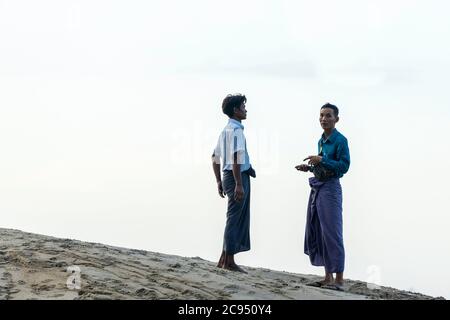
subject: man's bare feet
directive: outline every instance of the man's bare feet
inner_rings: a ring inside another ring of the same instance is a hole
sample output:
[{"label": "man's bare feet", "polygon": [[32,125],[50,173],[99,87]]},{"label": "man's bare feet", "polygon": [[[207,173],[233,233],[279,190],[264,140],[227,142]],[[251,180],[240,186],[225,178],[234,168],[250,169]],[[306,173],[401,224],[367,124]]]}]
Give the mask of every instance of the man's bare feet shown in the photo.
[{"label": "man's bare feet", "polygon": [[233,265],[224,266],[223,268],[227,270],[239,272],[246,274],[248,273],[240,267],[237,265],[235,264]]},{"label": "man's bare feet", "polygon": [[246,271],[241,268],[235,263],[234,259],[234,255],[229,255],[224,251],[223,251],[221,256],[217,265],[218,268],[222,268],[227,270],[240,272],[243,273],[247,273]]},{"label": "man's bare feet", "polygon": [[320,282],[322,286],[329,285],[334,283],[333,279],[329,280],[330,279],[325,279],[321,281],[318,282]]},{"label": "man's bare feet", "polygon": [[320,287],[333,284],[333,280],[324,279],[326,280],[316,281],[310,282],[306,284],[307,286]]},{"label": "man's bare feet", "polygon": [[327,272],[326,271],[324,280],[318,281],[314,281],[306,284],[306,285],[316,287],[322,287],[328,285],[332,285],[334,282],[334,278],[332,273],[329,273]]},{"label": "man's bare feet", "polygon": [[332,282],[324,285],[322,287],[326,289],[336,290],[340,291],[344,291],[344,284],[343,273],[336,273],[336,279],[334,280],[331,273],[331,277],[329,276],[330,274],[328,273],[326,273],[326,279],[330,279],[333,280]]},{"label": "man's bare feet", "polygon": [[344,282],[343,273],[336,273],[336,278],[335,283],[342,286],[344,285]]},{"label": "man's bare feet", "polygon": [[336,290],[340,291],[344,291],[344,280],[338,281],[337,278],[333,285],[336,289]]},{"label": "man's bare feet", "polygon": [[334,278],[332,273],[330,273],[326,272],[325,275],[325,279],[319,282],[323,283],[322,284],[322,286],[332,284],[334,283]]},{"label": "man's bare feet", "polygon": [[339,291],[345,291],[344,284],[343,282],[334,282],[334,283],[322,286],[322,288],[327,289]]}]

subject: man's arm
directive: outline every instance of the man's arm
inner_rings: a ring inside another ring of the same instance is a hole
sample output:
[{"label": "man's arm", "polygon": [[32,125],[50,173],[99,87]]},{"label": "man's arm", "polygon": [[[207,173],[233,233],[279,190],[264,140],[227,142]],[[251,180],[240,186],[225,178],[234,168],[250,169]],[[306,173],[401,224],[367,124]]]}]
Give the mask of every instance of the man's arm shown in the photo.
[{"label": "man's arm", "polygon": [[344,139],[338,143],[336,155],[337,160],[333,160],[326,156],[309,156],[303,160],[309,160],[309,165],[316,165],[321,162],[327,169],[331,169],[339,175],[344,174],[348,171],[350,164],[350,157],[348,145],[347,141],[344,137]]},{"label": "man's arm", "polygon": [[241,174],[240,167],[241,166],[238,162],[238,152],[235,152],[233,156],[233,160],[232,170],[234,179],[236,184],[235,188],[234,197],[237,202],[243,201],[242,200],[244,196],[244,192],[242,184]]},{"label": "man's arm", "polygon": [[220,163],[220,159],[217,159],[217,158],[213,152],[212,159],[212,164],[213,170],[216,180],[218,191],[220,197],[224,198],[224,194],[223,187],[221,179],[220,167],[221,167]]},{"label": "man's arm", "polygon": [[322,157],[321,161],[324,166],[333,170],[338,174],[344,174],[348,171],[350,164],[350,155],[347,140],[344,138],[338,143],[336,155],[337,160],[332,160],[326,156]]}]

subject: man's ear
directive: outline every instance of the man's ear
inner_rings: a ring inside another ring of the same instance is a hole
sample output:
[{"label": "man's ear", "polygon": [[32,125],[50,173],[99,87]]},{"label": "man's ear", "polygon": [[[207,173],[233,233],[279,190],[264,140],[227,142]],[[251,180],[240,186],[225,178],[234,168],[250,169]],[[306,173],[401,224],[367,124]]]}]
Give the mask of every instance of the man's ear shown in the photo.
[{"label": "man's ear", "polygon": [[339,120],[339,117],[336,117],[336,124]]}]

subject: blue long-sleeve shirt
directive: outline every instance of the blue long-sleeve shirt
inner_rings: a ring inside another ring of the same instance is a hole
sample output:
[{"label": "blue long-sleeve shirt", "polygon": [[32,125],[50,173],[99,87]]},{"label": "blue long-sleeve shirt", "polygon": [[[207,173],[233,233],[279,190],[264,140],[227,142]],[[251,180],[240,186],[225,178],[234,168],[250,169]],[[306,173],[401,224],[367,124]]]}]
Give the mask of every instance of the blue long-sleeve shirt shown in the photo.
[{"label": "blue long-sleeve shirt", "polygon": [[350,165],[350,156],[347,139],[336,129],[334,129],[331,135],[327,139],[323,134],[318,143],[318,147],[319,153],[322,157],[322,162],[323,166],[334,171],[337,178],[341,178],[348,170]]}]

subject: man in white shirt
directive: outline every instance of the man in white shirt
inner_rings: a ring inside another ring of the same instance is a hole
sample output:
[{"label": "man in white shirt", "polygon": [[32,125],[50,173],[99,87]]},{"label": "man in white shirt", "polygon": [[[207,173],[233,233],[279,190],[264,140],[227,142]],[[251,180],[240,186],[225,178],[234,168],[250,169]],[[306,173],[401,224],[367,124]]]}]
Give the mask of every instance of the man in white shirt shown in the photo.
[{"label": "man in white shirt", "polygon": [[[226,194],[228,198],[227,219],[224,235],[223,250],[217,266],[229,270],[247,273],[236,264],[233,257],[237,253],[250,250],[250,236],[249,232],[250,222],[250,176],[255,177],[255,172],[251,166],[247,150],[245,137],[243,132],[244,128],[241,121],[246,119],[247,113],[245,106],[246,100],[246,96],[238,94],[239,95],[229,95],[223,100],[222,107],[223,113],[229,117],[228,123],[221,133],[216,147],[212,155],[213,165],[213,170],[216,178],[219,195],[223,198]],[[223,181],[221,177],[221,158],[223,162],[222,170],[223,174]]]}]

